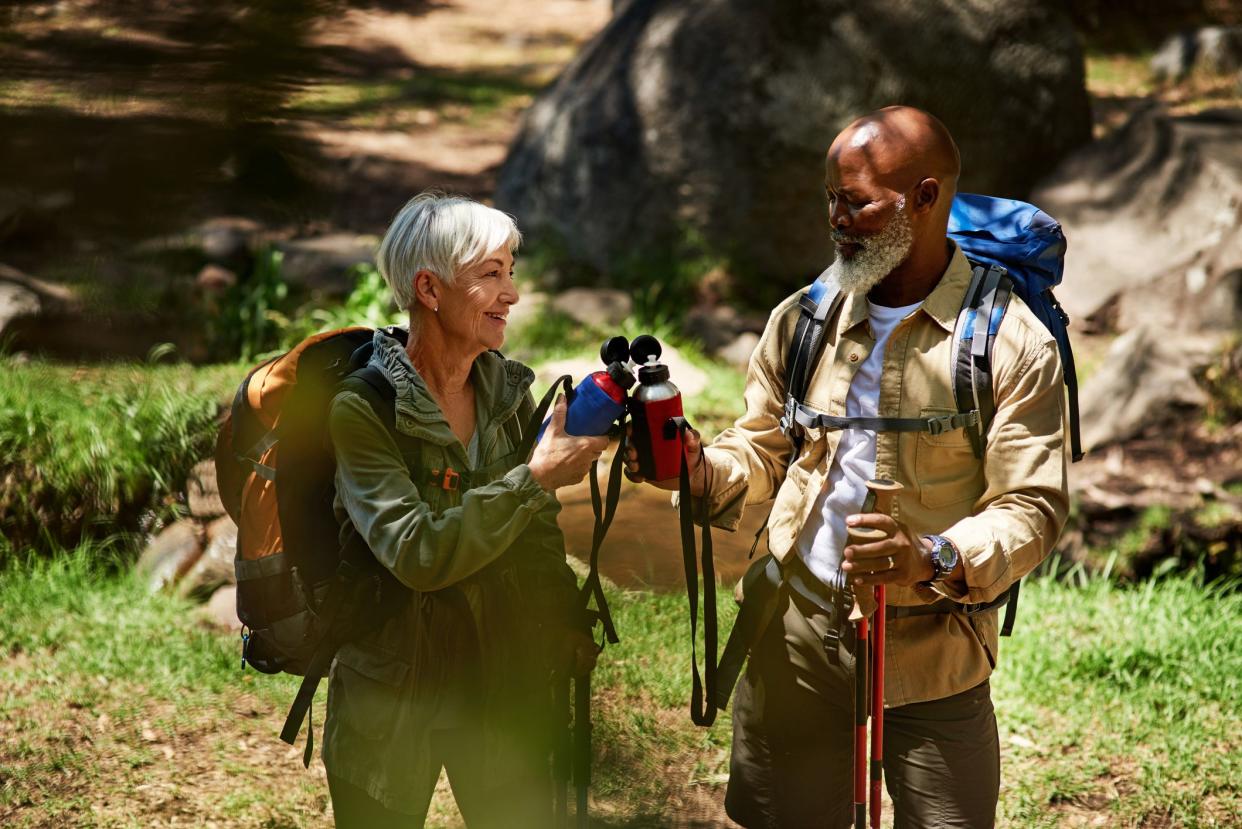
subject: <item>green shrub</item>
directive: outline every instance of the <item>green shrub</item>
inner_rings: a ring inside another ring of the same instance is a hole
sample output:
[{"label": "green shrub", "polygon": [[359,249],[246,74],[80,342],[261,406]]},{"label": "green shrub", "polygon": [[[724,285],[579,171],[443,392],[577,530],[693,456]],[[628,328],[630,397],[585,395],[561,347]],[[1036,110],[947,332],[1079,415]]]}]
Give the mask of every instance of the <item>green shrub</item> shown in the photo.
[{"label": "green shrub", "polygon": [[207,455],[216,431],[218,401],[227,399],[241,372],[236,365],[199,369],[184,365],[118,364],[77,368],[38,361],[21,363],[9,358],[0,370],[0,528],[12,547],[51,542],[63,543],[137,529],[144,514],[152,521],[168,516],[176,507],[172,494],[180,490],[190,466]]}]

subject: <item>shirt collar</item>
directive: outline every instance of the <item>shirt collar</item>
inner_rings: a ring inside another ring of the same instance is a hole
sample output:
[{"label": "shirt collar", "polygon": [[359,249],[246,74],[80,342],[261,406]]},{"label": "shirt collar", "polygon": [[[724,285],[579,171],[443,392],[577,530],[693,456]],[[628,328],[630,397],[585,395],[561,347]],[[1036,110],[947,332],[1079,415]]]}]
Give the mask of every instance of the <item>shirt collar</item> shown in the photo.
[{"label": "shirt collar", "polygon": [[950,239],[953,252],[948,266],[934,289],[921,306],[923,311],[950,333],[954,330],[964,297],[972,277],[972,266],[957,244]]}]

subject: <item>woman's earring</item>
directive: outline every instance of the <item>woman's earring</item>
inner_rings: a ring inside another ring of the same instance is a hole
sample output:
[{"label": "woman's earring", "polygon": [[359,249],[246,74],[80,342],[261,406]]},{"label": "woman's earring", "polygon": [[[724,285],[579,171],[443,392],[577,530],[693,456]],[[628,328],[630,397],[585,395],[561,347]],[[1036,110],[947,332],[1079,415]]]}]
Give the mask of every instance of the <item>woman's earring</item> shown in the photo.
[{"label": "woman's earring", "polygon": [[436,313],[438,313],[439,308],[437,306],[432,310]]}]

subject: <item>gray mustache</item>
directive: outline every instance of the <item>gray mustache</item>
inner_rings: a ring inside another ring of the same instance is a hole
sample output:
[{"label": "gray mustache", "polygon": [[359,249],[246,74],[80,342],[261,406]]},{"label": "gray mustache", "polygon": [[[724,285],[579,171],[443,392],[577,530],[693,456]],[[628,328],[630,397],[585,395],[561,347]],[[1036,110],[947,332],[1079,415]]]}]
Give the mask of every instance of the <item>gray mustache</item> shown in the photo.
[{"label": "gray mustache", "polygon": [[866,244],[861,237],[848,234],[838,229],[831,230],[832,241],[837,244],[854,244],[866,248]]}]

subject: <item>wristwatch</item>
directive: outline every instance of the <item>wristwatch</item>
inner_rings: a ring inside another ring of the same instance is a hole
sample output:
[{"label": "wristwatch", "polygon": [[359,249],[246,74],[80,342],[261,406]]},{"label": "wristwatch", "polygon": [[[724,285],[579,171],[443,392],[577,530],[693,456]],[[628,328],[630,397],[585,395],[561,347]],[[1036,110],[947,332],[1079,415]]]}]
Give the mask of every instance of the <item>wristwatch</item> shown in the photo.
[{"label": "wristwatch", "polygon": [[924,538],[931,542],[930,558],[933,569],[933,576],[929,581],[933,583],[943,581],[956,567],[960,557],[958,551],[949,539],[939,535],[925,535]]}]

